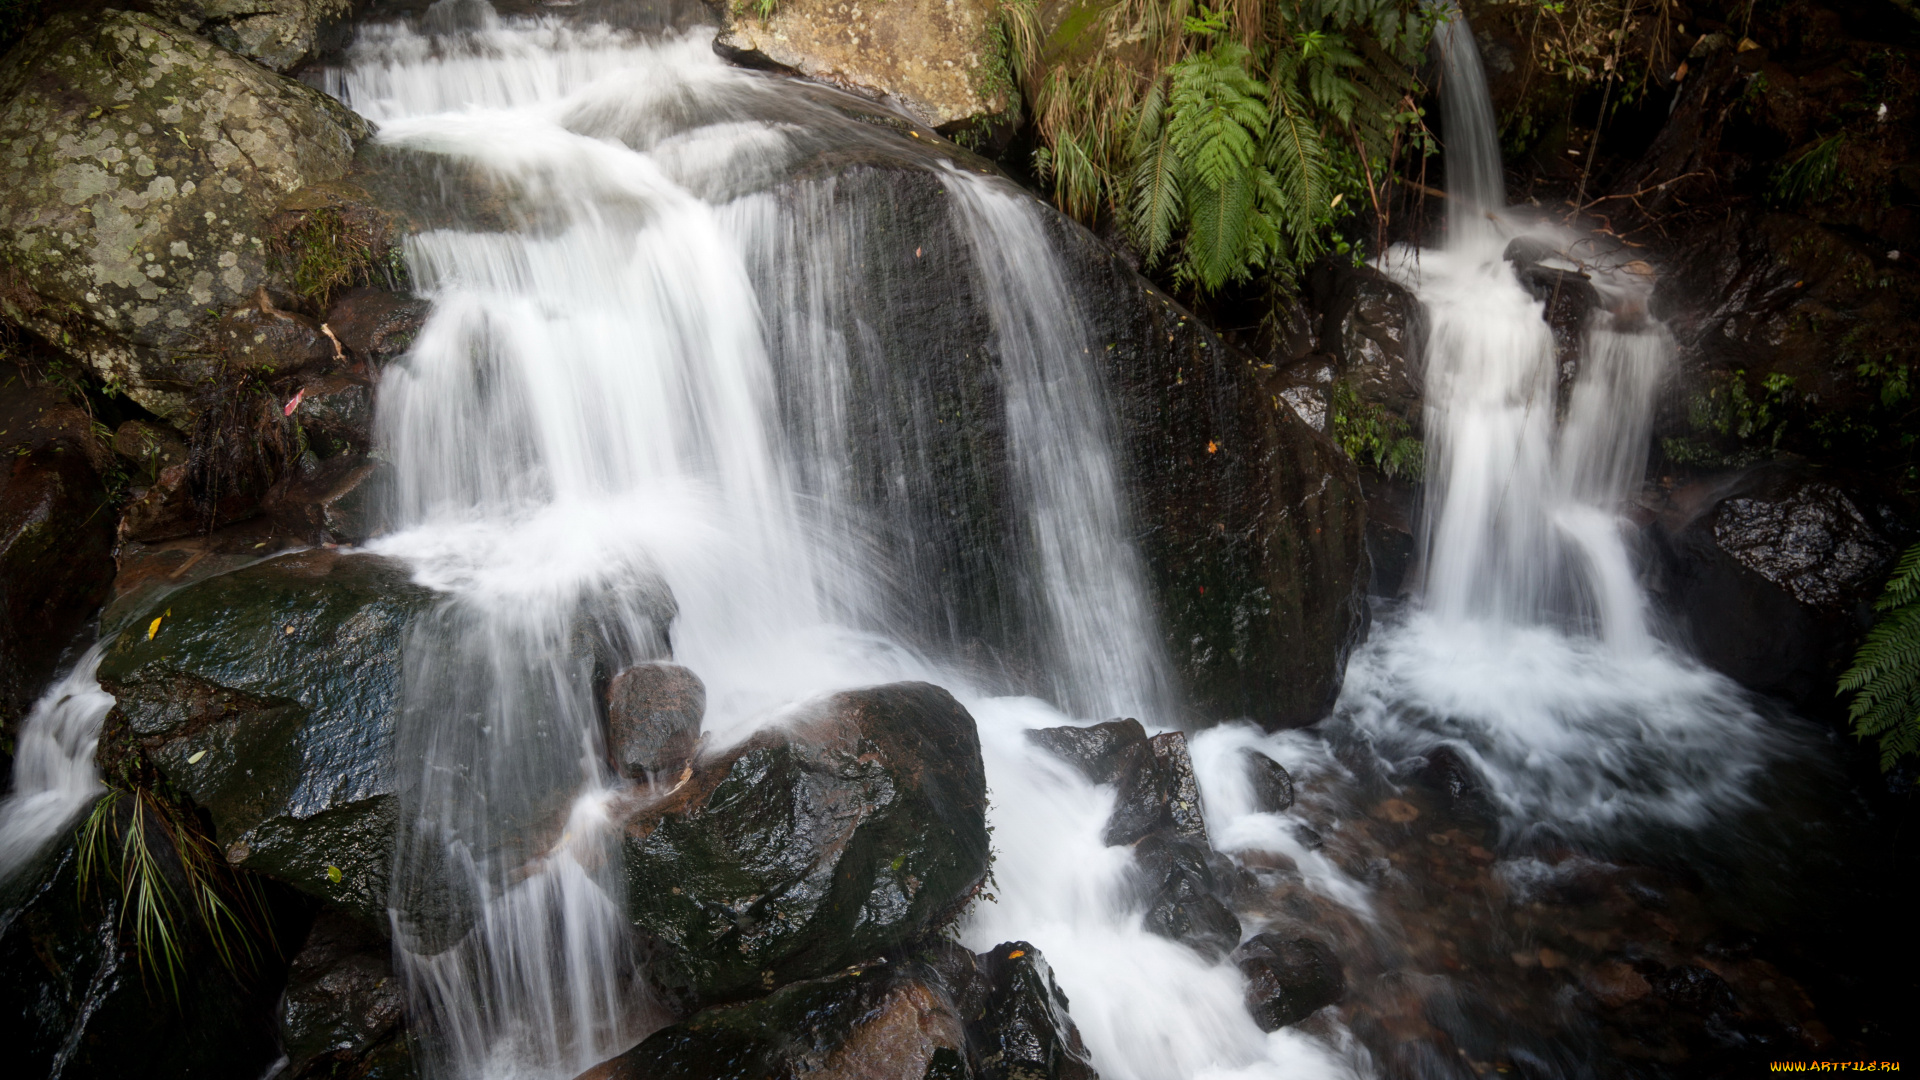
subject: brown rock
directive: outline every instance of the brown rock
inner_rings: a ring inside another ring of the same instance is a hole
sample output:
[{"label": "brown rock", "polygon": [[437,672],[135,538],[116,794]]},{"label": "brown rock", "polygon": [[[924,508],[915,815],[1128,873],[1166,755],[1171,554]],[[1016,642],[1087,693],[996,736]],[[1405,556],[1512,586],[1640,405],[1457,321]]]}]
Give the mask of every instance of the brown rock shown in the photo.
[{"label": "brown rock", "polygon": [[1603,1006],[1616,1007],[1636,1001],[1650,993],[1651,987],[1646,979],[1625,962],[1610,961],[1597,966],[1582,976],[1582,984]]},{"label": "brown rock", "polygon": [[614,677],[607,690],[609,754],[616,768],[630,779],[665,785],[675,783],[692,761],[698,746],[706,696],[703,682],[689,669],[672,663],[652,662],[632,666]]},{"label": "brown rock", "polygon": [[1394,799],[1386,799],[1373,810],[1375,816],[1396,824],[1406,824],[1418,819],[1420,815],[1419,809],[1404,800]]},{"label": "brown rock", "polygon": [[336,346],[315,321],[305,316],[277,308],[262,288],[251,301],[235,309],[222,319],[215,333],[216,344],[230,367],[269,376],[301,373],[323,369],[335,363],[338,357]]},{"label": "brown rock", "polygon": [[115,432],[112,442],[112,451],[134,464],[139,473],[151,482],[166,468],[186,463],[188,450],[186,444],[170,429],[155,423],[136,419],[124,422]]},{"label": "brown rock", "polygon": [[353,288],[340,293],[327,313],[326,324],[354,362],[380,368],[406,351],[430,311],[426,301],[388,291],[370,288]]}]

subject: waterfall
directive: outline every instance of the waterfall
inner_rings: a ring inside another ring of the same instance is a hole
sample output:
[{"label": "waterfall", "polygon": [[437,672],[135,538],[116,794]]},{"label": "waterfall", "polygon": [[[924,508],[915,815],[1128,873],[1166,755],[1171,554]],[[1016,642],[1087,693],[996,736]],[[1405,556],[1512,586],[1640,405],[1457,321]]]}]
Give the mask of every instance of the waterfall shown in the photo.
[{"label": "waterfall", "polygon": [[115,701],[94,680],[102,649],[98,644],[86,652],[68,673],[54,682],[22,720],[14,758],[13,790],[0,805],[0,883],[10,880],[104,791],[93,758],[102,723]]},{"label": "waterfall", "polygon": [[[1002,899],[965,931],[981,948],[1020,935],[1054,956],[1106,1077],[1157,1080],[1286,1063],[1337,1076],[1333,1052],[1303,1035],[1264,1036],[1238,1006],[1239,973],[1144,932],[1125,895],[1128,854],[1098,838],[1112,795],[1073,777],[1023,738],[1026,728],[1122,715],[1170,716],[1168,678],[1113,452],[1110,413],[1090,334],[1033,199],[1000,180],[960,171],[895,134],[849,118],[850,99],[720,63],[706,31],[648,37],[550,18],[500,20],[480,6],[458,20],[366,26],[329,85],[377,125],[386,151],[429,159],[446,184],[421,196],[440,224],[408,241],[406,264],[433,312],[406,358],[382,380],[377,431],[393,466],[391,530],[373,549],[408,560],[444,600],[408,646],[392,913],[396,951],[431,1076],[569,1078],[660,1025],[617,902],[620,853],[594,700],[596,672],[669,652],[708,685],[707,737],[724,746],[819,692],[913,677],[950,686],[979,720],[1004,843]],[[866,172],[788,179],[812,154],[868,151],[925,176],[932,200],[894,198]],[[932,304],[968,327],[944,369],[898,346]],[[972,423],[991,433],[1003,463],[966,458]],[[999,634],[986,655],[967,651],[981,631]],[[1140,957],[1125,976],[1112,969],[1121,952]],[[935,265],[920,293],[901,282]],[[979,490],[964,516],[949,505]]]},{"label": "waterfall", "polygon": [[[1675,352],[1671,335],[1645,312],[1653,281],[1634,253],[1505,207],[1492,107],[1471,31],[1456,11],[1436,27],[1449,205],[1447,242],[1440,250],[1397,247],[1379,260],[1380,269],[1413,291],[1426,309],[1429,331],[1425,352],[1425,492],[1419,538],[1424,560],[1423,592],[1413,610],[1396,615],[1361,651],[1350,669],[1339,714],[1391,757],[1450,745],[1482,769],[1514,830],[1612,839],[1644,823],[1697,826],[1752,806],[1748,782],[1781,747],[1738,689],[1660,639],[1639,575],[1626,508],[1635,499],[1646,467],[1654,394]],[[1574,371],[1563,371],[1541,301],[1526,288],[1508,251],[1525,251],[1569,288],[1592,288],[1599,301],[1582,334]]]}]

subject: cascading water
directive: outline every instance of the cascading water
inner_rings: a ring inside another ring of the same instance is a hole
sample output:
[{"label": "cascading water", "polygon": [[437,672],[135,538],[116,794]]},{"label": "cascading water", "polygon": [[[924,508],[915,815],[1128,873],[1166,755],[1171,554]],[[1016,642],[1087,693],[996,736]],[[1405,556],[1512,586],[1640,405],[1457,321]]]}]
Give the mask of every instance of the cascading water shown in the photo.
[{"label": "cascading water", "polygon": [[[1486,771],[1515,824],[1547,831],[1608,832],[1629,821],[1697,825],[1751,805],[1746,781],[1778,749],[1739,691],[1659,641],[1640,585],[1623,510],[1635,497],[1645,467],[1654,392],[1674,351],[1669,334],[1645,315],[1651,275],[1628,252],[1595,252],[1591,240],[1506,210],[1491,108],[1471,32],[1457,14],[1436,28],[1448,175],[1448,242],[1439,251],[1397,248],[1381,260],[1381,269],[1413,290],[1425,307],[1430,328],[1425,353],[1426,489],[1421,526],[1423,592],[1417,606],[1374,635],[1350,671],[1341,714],[1394,756],[1451,743]],[[1588,280],[1602,302],[1580,341],[1577,371],[1562,372],[1542,303],[1521,284],[1509,246]]]},{"label": "cascading water", "polygon": [[[1009,678],[1087,719],[1165,710],[1168,684],[1109,448],[1108,413],[1087,334],[1031,199],[1002,184],[926,159],[947,211],[865,203],[847,179],[776,181],[809,155],[863,146],[901,157],[911,145],[792,93],[795,85],[722,65],[704,32],[651,38],[548,20],[502,20],[469,3],[457,21],[366,27],[330,86],[376,123],[392,152],[429,155],[489,194],[408,243],[408,265],[434,312],[405,361],[382,383],[379,430],[395,468],[394,529],[375,549],[410,559],[446,604],[410,646],[400,757],[406,768],[393,895],[396,950],[437,1076],[568,1076],[619,1051],[659,1022],[646,1005],[612,886],[620,870],[607,805],[621,797],[598,744],[591,672],[666,652],[706,680],[709,738],[726,743],[822,690],[921,676],[954,688],[981,725],[1003,848],[999,896],[966,932],[982,945],[1025,936],[1053,957],[1106,1077],[1144,1080],[1287,1066],[1329,1076],[1343,1071],[1326,1045],[1292,1032],[1264,1036],[1238,1006],[1239,974],[1144,932],[1126,896],[1127,853],[1098,839],[1112,794],[1071,777],[1025,742],[1024,730],[1067,720],[1037,700],[988,696]],[[919,385],[938,372],[897,378],[887,336],[914,313],[873,309],[862,289],[880,241],[903,230],[964,238],[936,252],[973,281],[1006,440],[1010,512],[994,527],[1017,558],[1011,572],[987,549],[941,548],[988,564],[956,589],[936,548],[949,511],[923,494],[930,442],[914,431],[966,420]],[[927,659],[963,633],[970,603],[1011,627],[1006,648],[1031,657]]]}]

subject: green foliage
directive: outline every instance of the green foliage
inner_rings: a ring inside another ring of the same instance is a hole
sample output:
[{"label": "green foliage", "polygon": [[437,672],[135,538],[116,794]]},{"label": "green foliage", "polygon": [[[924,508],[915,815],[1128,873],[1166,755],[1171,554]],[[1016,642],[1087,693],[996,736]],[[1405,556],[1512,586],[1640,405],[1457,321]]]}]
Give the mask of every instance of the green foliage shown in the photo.
[{"label": "green foliage", "polygon": [[263,906],[256,887],[227,870],[217,851],[174,806],[143,789],[129,792],[113,790],[97,802],[79,831],[77,881],[83,898],[104,880],[113,882],[120,897],[120,931],[130,934],[144,973],[160,977],[170,995],[178,1001],[188,936],[198,931],[224,966],[238,973],[259,961],[256,939],[271,941],[271,933],[258,913]]},{"label": "green foliage", "polygon": [[1429,153],[1411,71],[1425,46],[1431,15],[1410,0],[1226,0],[1217,8],[1182,0],[1093,0],[1070,9],[1056,28],[1045,28],[1033,0],[1017,0],[1008,7],[1009,43],[1042,141],[1033,162],[1063,210],[1088,222],[1111,213],[1150,266],[1168,268],[1176,281],[1210,293],[1262,270],[1287,278],[1334,243],[1331,229],[1364,198],[1374,202],[1400,155]]},{"label": "green foliage", "polygon": [[1386,477],[1419,481],[1424,474],[1424,446],[1403,418],[1374,403],[1362,401],[1350,384],[1343,381],[1334,385],[1331,397],[1331,424],[1333,439],[1356,464],[1376,470]]},{"label": "green foliage", "polygon": [[1840,694],[1853,694],[1848,712],[1858,738],[1878,738],[1882,769],[1890,769],[1901,756],[1920,752],[1920,544],[1905,551],[1875,606],[1879,614],[1839,685]]},{"label": "green foliage", "polygon": [[1707,466],[1733,466],[1746,464],[1777,452],[1785,439],[1798,397],[1793,377],[1775,372],[1761,380],[1757,389],[1750,387],[1744,369],[1735,369],[1702,395],[1697,395],[1688,402],[1688,421],[1694,435],[1662,439],[1662,448],[1668,458],[1681,464]]},{"label": "green foliage", "polygon": [[1845,133],[1840,133],[1821,139],[1775,170],[1771,179],[1768,192],[1771,200],[1780,205],[1794,205],[1822,200],[1845,182],[1839,164],[1840,153],[1846,141]]},{"label": "green foliage", "polygon": [[324,311],[337,291],[348,286],[370,284],[381,277],[391,282],[405,277],[399,251],[387,243],[376,223],[331,207],[322,207],[303,214],[273,237],[269,246],[293,290]]}]

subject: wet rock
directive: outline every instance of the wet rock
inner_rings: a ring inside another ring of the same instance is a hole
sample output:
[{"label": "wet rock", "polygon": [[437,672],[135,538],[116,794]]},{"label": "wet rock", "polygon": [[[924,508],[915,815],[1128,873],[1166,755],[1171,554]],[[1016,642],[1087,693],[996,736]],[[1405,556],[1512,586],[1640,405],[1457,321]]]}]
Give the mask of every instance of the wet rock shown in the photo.
[{"label": "wet rock", "polygon": [[1249,748],[1243,752],[1249,779],[1253,789],[1255,809],[1262,812],[1277,813],[1289,809],[1294,801],[1294,781],[1284,767],[1263,753]]},{"label": "wet rock", "polygon": [[144,489],[137,489],[121,515],[118,532],[121,539],[148,543],[188,536],[251,518],[260,513],[260,500],[250,495],[236,494],[217,497],[209,509],[196,505],[191,488],[191,465],[184,462],[163,467]]},{"label": "wet rock", "polygon": [[1424,396],[1425,318],[1421,303],[1407,290],[1370,267],[1345,272],[1335,304],[1328,317],[1332,329],[1331,340],[1338,344],[1339,378],[1348,383],[1359,402],[1380,407],[1399,418],[1416,435],[1420,430],[1420,406]]},{"label": "wet rock", "polygon": [[354,454],[343,454],[313,464],[276,485],[260,502],[260,507],[271,516],[274,525],[285,533],[312,544],[356,544],[378,534],[380,522],[379,490],[392,471],[391,464]]},{"label": "wet rock", "polygon": [[155,14],[199,34],[280,74],[293,70],[312,54],[321,31],[350,15],[353,0],[146,0],[145,6]]},{"label": "wet rock", "polygon": [[0,137],[17,151],[0,165],[0,249],[10,267],[0,301],[7,316],[73,356],[153,413],[184,424],[189,390],[215,374],[208,310],[228,311],[252,298],[268,269],[266,220],[281,200],[304,185],[344,174],[368,128],[362,120],[321,92],[280,76],[153,15],[110,11],[57,13],[15,47],[0,86]]},{"label": "wet rock", "polygon": [[277,308],[262,287],[254,298],[230,311],[218,324],[213,338],[229,369],[264,376],[311,374],[336,363],[336,346],[310,317]]},{"label": "wet rock", "polygon": [[1207,837],[1198,787],[1183,733],[1170,731],[1129,749],[1120,767],[1116,804],[1103,837],[1110,847],[1131,844],[1150,833],[1169,829],[1175,836],[1196,838],[1205,846]]},{"label": "wet rock", "polygon": [[135,477],[148,484],[153,483],[165,468],[186,464],[188,451],[186,444],[169,428],[152,422],[137,419],[124,422],[115,431],[112,445],[114,452],[132,465]]},{"label": "wet rock", "polygon": [[666,799],[642,807],[625,826],[627,909],[648,955],[648,972],[669,1002],[680,1008],[740,999],[793,980],[820,976],[926,933],[955,916],[983,881],[987,866],[984,770],[973,720],[945,690],[919,682],[837,693],[805,709],[790,722],[695,763],[693,775]]},{"label": "wet rock", "polygon": [[292,960],[278,1012],[279,1033],[288,1077],[325,1076],[360,1064],[385,1042],[405,1041],[401,1028],[405,1007],[405,995],[391,968],[391,944],[356,920],[323,908],[303,944]]},{"label": "wet rock", "polygon": [[97,454],[84,416],[51,393],[26,387],[15,377],[0,388],[0,518],[0,666],[0,731],[9,736],[52,676],[62,656],[83,631],[86,622],[105,600],[113,577],[113,523],[106,490],[92,457]]},{"label": "wet rock", "polygon": [[373,389],[365,378],[348,373],[332,373],[304,382],[298,389],[300,400],[293,414],[300,426],[309,448],[323,458],[347,454],[366,454],[372,447],[372,427],[374,416]]},{"label": "wet rock", "polygon": [[373,926],[385,926],[394,814],[393,752],[403,643],[417,619],[435,603],[432,591],[413,583],[408,567],[383,558],[312,549],[195,582],[158,600],[107,646],[98,679],[118,701],[100,755],[141,753],[177,791],[210,814],[216,841],[233,865],[280,880],[341,907]]},{"label": "wet rock", "polygon": [[1497,815],[1495,804],[1486,789],[1483,776],[1455,747],[1442,745],[1425,752],[1412,775],[1413,780],[1441,797],[1442,805],[1459,818],[1477,821],[1492,821]]},{"label": "wet rock", "polygon": [[1677,492],[1652,530],[1662,556],[1657,594],[1682,628],[1699,659],[1750,688],[1784,697],[1801,707],[1816,711],[1834,708],[1833,681],[1870,616],[1872,599],[1901,544],[1889,516],[1879,512],[1877,503],[1837,478],[1787,463],[1754,468],[1719,482]]},{"label": "wet rock", "polygon": [[1602,1004],[1609,1007],[1618,1007],[1643,998],[1652,991],[1648,980],[1629,965],[1620,961],[1609,961],[1597,965],[1582,977],[1582,985]]},{"label": "wet rock", "polygon": [[998,16],[997,8],[983,0],[902,0],[853,11],[825,0],[787,0],[763,20],[749,9],[732,9],[730,23],[716,41],[716,49],[762,64],[769,63],[872,94],[884,95],[931,126],[943,127],[1000,113],[1008,108],[1007,89],[991,77],[990,30]]},{"label": "wet rock", "polygon": [[[5,1039],[9,1072],[19,1076],[107,1077],[158,1080],[189,1076],[225,1080],[259,1080],[278,1055],[271,1016],[273,987],[248,988],[222,968],[200,932],[183,932],[178,1005],[140,964],[123,933],[118,893],[111,882],[83,893],[77,886],[75,836],[68,832],[0,888],[0,1038]],[[160,862],[162,877],[184,889],[184,880],[169,844],[155,834],[149,848]]]},{"label": "wet rock", "polygon": [[1241,925],[1221,897],[1230,893],[1232,881],[1223,881],[1216,873],[1212,850],[1202,842],[1161,830],[1141,840],[1134,848],[1136,863],[1136,891],[1145,903],[1145,926],[1151,932],[1183,943],[1212,960],[1226,955],[1240,943]]},{"label": "wet rock", "polygon": [[829,976],[789,984],[758,1000],[710,1008],[657,1032],[626,1053],[581,1075],[580,1080],[654,1080],[665,1077],[742,1080],[801,1075],[829,1080],[876,1080],[880,1078],[967,1077],[965,1030],[936,974],[919,964],[876,964],[858,966]]},{"label": "wet rock", "polygon": [[404,294],[370,288],[352,288],[339,294],[328,311],[326,324],[353,360],[378,370],[408,350],[424,322],[429,310],[428,302]]},{"label": "wet rock", "polygon": [[1029,730],[1026,738],[1072,764],[1090,781],[1097,784],[1116,783],[1136,764],[1136,755],[1147,749],[1147,735],[1138,720],[1127,717],[1085,727],[1068,726]]},{"label": "wet rock", "polygon": [[1691,965],[1682,965],[1659,972],[1646,980],[1653,994],[1671,1006],[1704,1017],[1726,1017],[1739,1012],[1739,1006],[1731,988],[1723,978],[1707,968]]},{"label": "wet rock", "polygon": [[1303,1020],[1325,1006],[1338,1002],[1346,993],[1343,965],[1328,946],[1313,938],[1284,936],[1270,931],[1253,937],[1236,951],[1233,958],[1247,980],[1246,1003],[1258,1026],[1269,1032]]},{"label": "wet rock", "polygon": [[607,692],[608,749],[616,768],[628,778],[661,786],[676,783],[692,762],[700,740],[700,728],[706,701],[705,684],[689,669],[673,664],[658,662],[634,665],[613,678]]},{"label": "wet rock", "polygon": [[969,1029],[981,1080],[1097,1080],[1090,1055],[1069,1013],[1069,1002],[1041,953],[1025,941],[1006,942],[979,956],[979,971],[986,985],[985,1002],[978,1019],[969,1016]]}]

